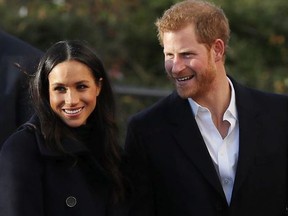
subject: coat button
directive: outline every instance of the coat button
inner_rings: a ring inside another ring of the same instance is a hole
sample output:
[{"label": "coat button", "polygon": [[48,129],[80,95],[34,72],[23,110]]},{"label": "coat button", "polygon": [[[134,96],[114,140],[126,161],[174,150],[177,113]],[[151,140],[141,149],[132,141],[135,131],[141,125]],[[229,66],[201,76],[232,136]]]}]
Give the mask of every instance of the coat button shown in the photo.
[{"label": "coat button", "polygon": [[74,207],[77,203],[77,199],[75,197],[71,196],[70,196],[66,198],[66,205],[69,207]]}]

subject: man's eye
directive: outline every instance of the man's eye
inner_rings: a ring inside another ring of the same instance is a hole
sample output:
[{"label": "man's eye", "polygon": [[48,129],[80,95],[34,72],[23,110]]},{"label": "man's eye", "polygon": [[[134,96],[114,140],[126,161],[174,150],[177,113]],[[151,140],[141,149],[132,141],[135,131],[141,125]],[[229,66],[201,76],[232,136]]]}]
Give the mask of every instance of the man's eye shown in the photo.
[{"label": "man's eye", "polygon": [[196,54],[194,53],[189,53],[191,52],[187,53],[183,53],[183,56],[186,58],[190,58],[196,56]]},{"label": "man's eye", "polygon": [[192,53],[183,53],[183,56],[187,58],[191,57],[192,55]]},{"label": "man's eye", "polygon": [[166,58],[172,59],[173,58],[173,54],[169,53],[167,53],[165,54]]}]

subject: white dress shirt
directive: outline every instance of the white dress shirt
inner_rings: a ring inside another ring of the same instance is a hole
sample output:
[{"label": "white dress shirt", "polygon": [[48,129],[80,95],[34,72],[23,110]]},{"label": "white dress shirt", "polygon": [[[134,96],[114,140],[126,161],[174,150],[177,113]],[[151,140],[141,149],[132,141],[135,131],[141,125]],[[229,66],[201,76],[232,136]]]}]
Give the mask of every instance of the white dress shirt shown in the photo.
[{"label": "white dress shirt", "polygon": [[188,100],[195,116],[196,121],[208,150],[213,161],[224,191],[228,204],[230,204],[233,188],[238,158],[239,146],[239,125],[237,112],[235,98],[235,93],[234,88],[232,82],[228,79],[230,84],[231,90],[231,97],[229,106],[225,112],[223,117],[223,121],[227,120],[230,124],[227,136],[223,139],[213,122],[210,111],[206,107],[202,107],[192,99],[190,97]]}]

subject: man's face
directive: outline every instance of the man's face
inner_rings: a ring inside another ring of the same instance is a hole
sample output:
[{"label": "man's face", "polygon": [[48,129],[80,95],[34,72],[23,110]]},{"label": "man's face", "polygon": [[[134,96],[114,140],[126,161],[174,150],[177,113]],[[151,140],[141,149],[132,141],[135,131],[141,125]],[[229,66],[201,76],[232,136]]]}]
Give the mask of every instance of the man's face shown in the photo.
[{"label": "man's face", "polygon": [[211,59],[211,53],[204,44],[201,44],[197,41],[193,25],[189,25],[177,31],[171,31],[163,33],[163,42],[165,61],[165,68],[167,73],[172,80],[175,84],[178,94],[183,98],[192,98],[196,100],[201,97],[203,97],[211,91],[211,86],[216,76],[216,69],[215,65]]}]

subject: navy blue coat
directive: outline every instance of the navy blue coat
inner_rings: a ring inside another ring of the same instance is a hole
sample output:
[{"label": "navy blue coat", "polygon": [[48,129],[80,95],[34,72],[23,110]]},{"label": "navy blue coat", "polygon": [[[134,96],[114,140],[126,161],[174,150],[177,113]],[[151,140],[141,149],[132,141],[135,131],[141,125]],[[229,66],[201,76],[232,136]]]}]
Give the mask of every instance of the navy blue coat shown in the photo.
[{"label": "navy blue coat", "polygon": [[[64,141],[64,150],[79,157],[77,164],[75,161],[54,152],[45,147],[42,135],[32,127],[28,126],[20,129],[10,137],[4,144],[0,154],[0,215],[7,216],[80,216],[89,216],[124,215],[124,208],[117,208],[111,205],[111,196],[110,183],[101,166],[92,158],[87,148],[83,145],[75,141],[69,140]],[[36,118],[34,116],[29,122],[39,128]]]},{"label": "navy blue coat", "polygon": [[30,105],[27,92],[28,88],[27,77],[24,72],[31,74],[35,72],[39,60],[43,52],[33,47],[29,44],[19,39],[0,30],[0,105],[0,123],[1,127],[0,132],[0,150],[3,143],[8,137],[13,132],[22,124],[28,120],[33,112]]}]

